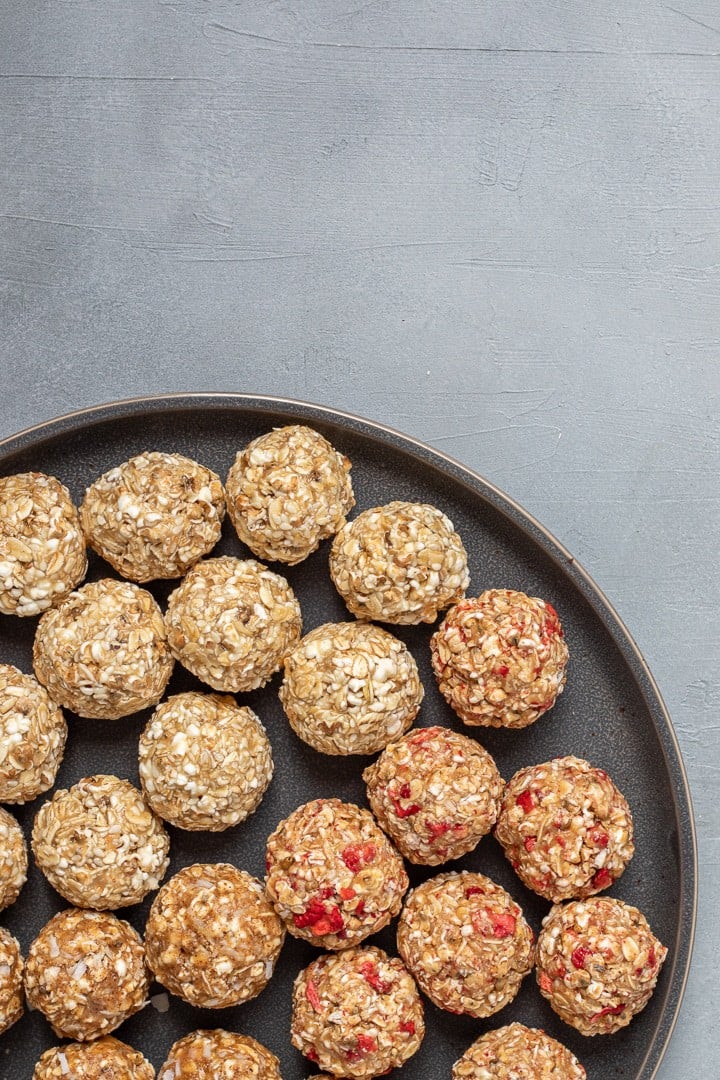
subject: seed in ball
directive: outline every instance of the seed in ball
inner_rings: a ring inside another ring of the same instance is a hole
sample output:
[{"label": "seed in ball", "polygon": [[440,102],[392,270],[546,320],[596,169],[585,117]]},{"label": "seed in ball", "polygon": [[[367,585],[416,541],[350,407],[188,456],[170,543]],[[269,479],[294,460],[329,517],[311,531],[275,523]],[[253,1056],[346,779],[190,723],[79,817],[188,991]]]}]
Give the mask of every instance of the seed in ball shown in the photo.
[{"label": "seed in ball", "polygon": [[571,1051],[541,1030],[529,1028],[517,1022],[489,1032],[477,1039],[454,1065],[451,1080],[585,1080],[586,1072]]},{"label": "seed in ball", "polygon": [[141,736],[139,746],[139,772],[144,794],[156,814],[177,827],[189,830],[221,831],[244,820],[258,807],[273,775],[272,748],[262,723],[250,707],[239,707],[232,696],[189,692],[172,696],[158,706]]},{"label": "seed in ball", "polygon": [[251,1037],[220,1029],[194,1031],[174,1043],[165,1062],[159,1069],[158,1080],[281,1080],[278,1059],[272,1052]]},{"label": "seed in ball", "polygon": [[67,596],[83,579],[87,570],[86,545],[78,514],[66,487],[53,477],[36,472],[0,477],[0,613],[22,616],[36,616]]},{"label": "seed in ball", "polygon": [[168,646],[162,614],[152,595],[134,584],[106,578],[88,584],[69,596],[57,607],[43,615],[38,624],[33,651],[35,674],[55,702],[83,717],[103,719],[116,719],[157,704],[165,690],[174,662]]},{"label": "seed in ball", "polygon": [[51,1048],[44,1053],[35,1067],[32,1080],[155,1080],[155,1070],[142,1054],[112,1036],[106,1036],[88,1043],[71,1043]]},{"label": "seed in ball", "polygon": [[23,963],[19,943],[6,929],[0,927],[0,1036],[6,1031],[23,1015],[24,1009],[23,978]]},{"label": "seed in ball", "polygon": [[0,807],[0,911],[14,903],[27,879],[28,859],[27,845],[21,828],[18,822],[8,811]]},{"label": "seed in ball", "polygon": [[67,726],[61,710],[50,698],[47,692],[32,676],[24,674],[15,667],[7,664],[0,664],[0,802],[23,804],[49,789],[54,782],[63,756],[67,734]]}]

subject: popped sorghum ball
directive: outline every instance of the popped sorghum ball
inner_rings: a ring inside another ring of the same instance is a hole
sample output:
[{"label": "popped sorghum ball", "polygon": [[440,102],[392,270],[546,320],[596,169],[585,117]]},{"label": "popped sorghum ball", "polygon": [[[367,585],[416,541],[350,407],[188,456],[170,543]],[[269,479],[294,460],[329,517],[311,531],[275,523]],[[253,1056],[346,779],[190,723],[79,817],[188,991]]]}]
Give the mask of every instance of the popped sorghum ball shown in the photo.
[{"label": "popped sorghum ball", "polygon": [[168,645],[162,614],[152,594],[132,583],[106,578],[85,585],[42,616],[37,627],[33,650],[35,674],[55,702],[83,717],[102,719],[116,719],[154,705],[160,700],[172,672],[174,661]]},{"label": "popped sorghum ball", "polygon": [[424,992],[438,1008],[484,1018],[496,1013],[516,997],[524,977],[532,970],[534,954],[533,934],[520,908],[503,888],[481,874],[463,872],[441,874],[421,884],[409,894],[399,921],[397,940],[400,955]]},{"label": "popped sorghum ball", "polygon": [[238,705],[232,696],[188,692],[172,696],[158,706],[142,734],[139,743],[139,774],[145,796],[155,813],[178,828],[189,830],[221,831],[244,820],[258,807],[273,775],[273,762],[270,742],[261,721],[250,708]]},{"label": "popped sorghum ball", "polygon": [[556,610],[547,602],[510,589],[491,589],[474,598],[464,599],[449,611],[431,640],[432,665],[442,694],[464,723],[473,726],[524,728],[553,706],[565,683],[568,651]]},{"label": "popped sorghum ball", "polygon": [[379,627],[365,622],[323,624],[301,639],[286,659],[280,699],[291,726],[298,736],[318,751],[332,755],[371,754],[377,752],[409,728],[418,712],[424,693],[414,658],[403,642]]},{"label": "popped sorghum ball", "polygon": [[281,561],[291,565],[299,563],[317,549],[321,541],[335,534],[345,522],[345,516],[355,504],[350,475],[351,462],[339,452],[318,432],[301,424],[276,429],[255,439],[237,455],[227,477],[226,488],[228,512],[240,539],[261,559]]},{"label": "popped sorghum ball", "polygon": [[560,1043],[541,1030],[530,1028],[518,1022],[491,1031],[477,1039],[454,1065],[451,1080],[586,1080],[586,1071],[571,1052]]},{"label": "popped sorghum ball", "polygon": [[0,1036],[9,1029],[22,1015],[24,1011],[23,972],[23,963],[19,943],[6,929],[0,927]]},{"label": "popped sorghum ball", "polygon": [[150,985],[141,938],[129,923],[107,912],[88,911],[72,908],[59,912],[43,928],[30,946],[25,967],[25,989],[29,1005],[43,1013],[56,1035],[85,1042],[109,1033],[144,1006]]},{"label": "popped sorghum ball", "polygon": [[46,610],[69,594],[85,576],[87,569],[86,546],[78,514],[66,487],[55,478],[38,472],[0,477],[0,613],[22,616],[35,616]]},{"label": "popped sorghum ball", "polygon": [[544,920],[537,946],[536,976],[540,991],[560,1018],[586,1036],[613,1033],[626,1026],[647,1004],[652,994],[668,950],[653,934],[645,918],[638,909],[614,898],[595,896],[554,906]]},{"label": "popped sorghum ball", "polygon": [[431,505],[399,501],[366,510],[340,529],[332,544],[329,567],[332,580],[351,613],[360,618],[399,624],[433,623],[440,612],[461,598],[469,583],[466,552],[459,536],[445,514]]},{"label": "popped sorghum ball", "polygon": [[35,678],[8,664],[0,664],[0,802],[19,804],[32,800],[52,786],[61,762],[66,744],[67,726],[62,712]]},{"label": "popped sorghum ball", "polygon": [[513,776],[506,788],[494,833],[525,886],[554,903],[567,899],[587,897],[608,888],[622,873],[634,852],[632,819],[629,806],[606,772],[577,757],[567,756],[538,765],[522,769]]},{"label": "popped sorghum ball", "polygon": [[441,726],[414,730],[387,747],[376,761],[364,771],[368,800],[376,819],[404,857],[416,864],[436,865],[459,857],[475,848],[481,838],[490,831],[497,817],[504,783],[490,754],[474,740]]},{"label": "popped sorghum ball", "polygon": [[32,835],[32,848],[36,863],[55,890],[76,907],[108,910],[140,903],[149,892],[158,888],[169,864],[169,838],[162,824],[149,807],[140,791],[128,781],[111,775],[96,775],[84,778],[68,789],[59,789],[40,809],[35,818]]},{"label": "popped sorghum ball", "polygon": [[147,961],[154,975],[169,991],[193,1005],[204,1008],[223,1008],[239,1004],[257,996],[270,980],[285,937],[285,928],[265,896],[261,883],[247,873],[229,864],[194,864],[178,872],[160,890],[153,903],[148,917],[145,934]]},{"label": "popped sorghum ball", "polygon": [[158,1071],[158,1080],[281,1080],[278,1059],[272,1052],[251,1037],[220,1029],[194,1031],[174,1043],[165,1062]]},{"label": "popped sorghum ball", "polygon": [[401,859],[367,810],[334,798],[314,800],[301,806],[282,821],[268,839],[266,857],[266,892],[291,935],[305,939],[324,949],[346,949],[382,929],[399,912],[409,881]]},{"label": "popped sorghum ball", "polygon": [[0,806],[0,911],[14,903],[27,879],[28,859],[27,845],[21,827],[15,818]]},{"label": "popped sorghum ball", "polygon": [[413,979],[399,959],[389,956],[377,947],[355,947],[336,954],[325,954],[315,960],[297,976],[294,984],[291,1035],[292,1044],[312,1061],[335,1076],[354,1078],[371,1078],[399,1067],[418,1050],[424,1035],[424,1017],[422,1003]]},{"label": "popped sorghum ball", "polygon": [[258,562],[226,556],[203,560],[192,568],[179,586],[169,597],[166,618],[168,641],[173,654],[181,664],[214,689],[227,692],[249,691],[263,686],[281,666],[301,635],[301,614],[299,605],[287,581]]},{"label": "popped sorghum ball", "polygon": [[44,1053],[35,1067],[32,1080],[109,1080],[155,1080],[155,1070],[140,1052],[111,1036],[106,1036],[88,1043],[71,1043],[51,1048]]},{"label": "popped sorghum ball", "polygon": [[220,538],[225,509],[224,492],[220,478],[211,470],[184,456],[176,453],[145,452],[106,472],[88,488],[80,508],[80,520],[89,545],[121,575],[139,583],[182,576],[196,561],[211,551]]}]

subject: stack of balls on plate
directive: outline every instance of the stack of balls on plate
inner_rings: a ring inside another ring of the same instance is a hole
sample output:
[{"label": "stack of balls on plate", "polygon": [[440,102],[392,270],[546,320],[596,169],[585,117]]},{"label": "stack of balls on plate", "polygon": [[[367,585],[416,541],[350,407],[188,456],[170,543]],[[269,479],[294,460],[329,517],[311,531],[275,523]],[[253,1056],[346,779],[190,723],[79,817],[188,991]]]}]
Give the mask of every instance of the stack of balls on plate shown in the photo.
[{"label": "stack of balls on plate", "polygon": [[[261,435],[238,454],[224,485],[214,472],[179,454],[145,452],[107,472],[90,486],[78,512],[60,481],[36,472],[0,478],[0,613],[39,617],[33,648],[34,676],[0,663],[0,802],[22,805],[53,788],[68,734],[63,708],[88,719],[113,720],[153,708],[139,742],[140,789],[112,775],[89,775],[49,796],[35,815],[31,843],[36,865],[68,904],[38,933],[23,961],[17,940],[0,929],[0,1033],[20,1019],[26,999],[66,1042],[43,1053],[33,1078],[152,1080],[153,1065],[111,1033],[147,1003],[151,977],[191,1006],[218,1010],[254,999],[271,980],[287,931],[321,950],[294,982],[290,1040],[325,1077],[372,1078],[404,1065],[425,1036],[423,995],[441,1010],[485,1019],[505,1008],[534,967],[539,991],[562,1020],[584,1035],[609,1034],[629,1024],[651,996],[667,952],[637,909],[606,895],[634,853],[629,805],[605,771],[571,755],[521,769],[506,783],[478,739],[443,726],[413,727],[425,694],[414,657],[404,643],[376,622],[403,626],[441,621],[430,640],[432,666],[442,695],[466,727],[525,728],[550,709],[565,686],[568,651],[559,617],[550,602],[500,587],[466,598],[469,581],[465,546],[443,511],[429,505],[396,500],[345,519],[355,504],[348,461],[318,432],[298,424]],[[261,687],[282,669],[280,700],[294,732],[321,755],[379,754],[363,773],[370,810],[332,798],[315,799],[296,808],[268,837],[264,883],[236,865],[209,862],[186,866],[167,880],[170,841],[164,822],[182,830],[219,831],[239,825],[258,807],[274,773],[271,744],[261,719],[235,696]],[[453,1068],[453,1078],[582,1078],[586,1072],[568,1048],[538,1030],[514,1022],[478,1037]],[[191,1031],[169,1048],[158,1080],[271,1080],[280,1076],[276,1055],[245,1034],[215,1029]],[[552,904],[537,941],[515,897],[480,872],[438,872],[410,892],[405,863],[438,868],[472,851],[492,830],[523,885]],[[329,575],[354,620],[321,625],[303,637],[300,606],[287,580],[264,563],[298,564],[331,537]],[[26,879],[29,854],[16,818],[0,808],[0,908],[15,902]],[[226,511],[241,541],[256,558],[212,557]],[[176,661],[194,675],[206,689],[164,696]],[[153,894],[143,938],[116,912]],[[119,574],[84,584],[88,545]],[[397,917],[397,957],[366,942]],[[163,612],[144,583],[179,578]]]}]

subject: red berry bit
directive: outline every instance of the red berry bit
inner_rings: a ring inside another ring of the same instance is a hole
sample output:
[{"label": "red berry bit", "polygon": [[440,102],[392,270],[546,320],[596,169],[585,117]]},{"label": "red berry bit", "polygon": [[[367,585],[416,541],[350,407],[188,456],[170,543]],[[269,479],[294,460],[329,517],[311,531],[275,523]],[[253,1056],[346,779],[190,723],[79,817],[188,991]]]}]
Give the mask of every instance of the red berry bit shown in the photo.
[{"label": "red berry bit", "polygon": [[375,991],[382,994],[388,993],[391,988],[392,984],[386,981],[381,978],[376,964],[372,961],[364,961],[359,968],[360,973]]},{"label": "red berry bit", "polygon": [[495,674],[501,677],[506,677],[509,673],[509,667],[506,665],[498,665],[494,670],[494,674]]},{"label": "red berry bit", "polygon": [[504,914],[498,913],[488,910],[489,917],[492,924],[494,937],[503,938],[513,936],[516,930],[517,920],[515,916],[508,914]]},{"label": "red berry bit", "polygon": [[306,997],[315,1012],[320,1013],[322,1009],[321,1003],[317,989],[313,981],[309,979],[306,986]]},{"label": "red berry bit", "polygon": [[483,894],[483,889],[479,886],[471,886],[465,889],[465,897],[468,898],[473,895],[479,894]]},{"label": "red berry bit", "polygon": [[346,1051],[345,1056],[348,1062],[356,1062],[361,1060],[368,1054],[377,1051],[377,1044],[374,1038],[359,1032],[356,1037],[356,1049]]},{"label": "red berry bit", "polygon": [[433,822],[427,821],[426,826],[427,830],[430,834],[433,840],[438,839],[444,835],[454,827],[451,822]]},{"label": "red berry bit", "polygon": [[401,800],[408,801],[411,795],[410,784],[404,783],[400,788],[398,794],[394,794],[388,789],[387,794],[393,806],[395,814],[398,818],[402,819],[417,814],[422,808],[417,804],[413,803],[408,806],[401,806]]},{"label": "red berry bit", "polygon": [[325,893],[323,892],[320,897],[314,897],[307,906],[304,912],[293,915],[293,923],[297,929],[310,928],[313,935],[320,936],[327,934],[336,934],[344,930],[344,919],[337,905],[324,903]]},{"label": "red berry bit", "polygon": [[536,846],[537,838],[534,836],[530,836],[525,838],[524,843],[525,850],[528,852],[532,852]]},{"label": "red berry bit", "polygon": [[585,968],[585,962],[592,954],[592,950],[584,946],[579,946],[571,953],[571,961],[574,967],[579,970]]},{"label": "red berry bit", "polygon": [[516,804],[519,805],[526,814],[530,812],[537,804],[532,791],[530,788],[526,788],[516,797]]},{"label": "red berry bit", "polygon": [[553,984],[551,979],[545,972],[541,972],[539,980],[539,984],[542,990],[546,993],[551,993],[553,988]]},{"label": "red berry bit", "polygon": [[601,868],[596,872],[591,881],[592,887],[597,890],[602,890],[608,887],[614,881],[607,868]]},{"label": "red berry bit", "polygon": [[402,1022],[399,1026],[399,1030],[406,1033],[410,1035],[414,1035],[416,1031],[416,1026],[413,1020],[407,1020]]},{"label": "red berry bit", "polygon": [[623,1012],[625,1006],[623,1003],[616,1006],[609,1006],[602,1009],[590,1018],[590,1022],[594,1022],[600,1018],[607,1015],[618,1015]]},{"label": "red berry bit", "polygon": [[370,842],[366,843],[358,843],[349,845],[341,852],[341,857],[347,868],[356,873],[366,865],[374,861],[377,852],[374,844]]}]

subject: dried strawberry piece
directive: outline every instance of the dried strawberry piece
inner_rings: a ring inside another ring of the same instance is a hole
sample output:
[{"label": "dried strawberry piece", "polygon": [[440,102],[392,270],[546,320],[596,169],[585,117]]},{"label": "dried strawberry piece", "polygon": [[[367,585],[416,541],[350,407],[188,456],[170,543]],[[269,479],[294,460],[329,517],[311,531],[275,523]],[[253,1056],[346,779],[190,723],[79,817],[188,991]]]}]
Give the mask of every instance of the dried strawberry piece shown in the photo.
[{"label": "dried strawberry piece", "polygon": [[588,835],[594,844],[602,848],[607,848],[609,841],[609,837],[606,831],[596,823],[593,827],[588,830]]},{"label": "dried strawberry piece", "polygon": [[506,677],[509,673],[509,667],[506,665],[499,665],[494,668],[494,674],[495,674],[501,677]]},{"label": "dried strawberry piece", "polygon": [[397,817],[401,819],[411,816],[419,812],[422,808],[417,804],[413,803],[408,807],[403,807],[399,804],[401,799],[406,800],[410,799],[410,786],[406,783],[401,786],[398,796],[387,790],[387,794],[393,805],[394,811]]},{"label": "dried strawberry piece", "polygon": [[654,946],[651,946],[649,950],[648,957],[648,962],[651,967],[655,967],[656,958],[655,953]]},{"label": "dried strawberry piece", "polygon": [[541,989],[547,993],[551,992],[553,988],[553,983],[549,976],[544,972],[540,973],[539,984]]},{"label": "dried strawberry piece", "polygon": [[314,897],[307,906],[304,912],[293,915],[293,921],[296,928],[301,929],[310,927],[314,935],[322,935],[330,933],[336,933],[344,928],[344,919],[337,905],[326,905],[319,897]]},{"label": "dried strawberry piece", "polygon": [[431,835],[432,839],[437,839],[444,835],[454,827],[451,822],[434,822],[426,821],[426,827]]},{"label": "dried strawberry piece", "polygon": [[478,894],[483,894],[483,889],[479,886],[471,886],[465,889],[465,897],[468,898],[473,895]]},{"label": "dried strawberry piece", "polygon": [[371,987],[379,993],[387,993],[391,988],[392,984],[382,979],[380,975],[376,964],[372,961],[365,961],[360,966],[359,971]]},{"label": "dried strawberry piece", "polygon": [[505,913],[498,913],[488,909],[488,913],[493,929],[494,936],[498,938],[504,938],[514,935],[516,929],[517,921],[515,916]]},{"label": "dried strawberry piece", "polygon": [[591,881],[592,887],[599,890],[605,889],[612,883],[613,879],[608,870],[603,867],[596,872]]},{"label": "dried strawberry piece", "polygon": [[592,955],[592,951],[590,948],[583,946],[579,946],[571,953],[571,962],[576,969],[584,969],[586,960]]},{"label": "dried strawberry piece", "polygon": [[516,797],[516,804],[520,806],[526,814],[528,813],[537,805],[532,791],[530,788],[526,788]]},{"label": "dried strawberry piece", "polygon": [[353,899],[356,895],[355,889],[351,887],[345,887],[338,890],[341,899],[345,901],[349,901]]},{"label": "dried strawberry piece", "polygon": [[365,913],[365,901],[361,898],[356,905],[355,909],[355,913],[358,918],[361,918]]},{"label": "dried strawberry piece", "polygon": [[317,989],[313,981],[309,979],[306,986],[306,997],[315,1012],[321,1013],[322,1009],[321,1003]]},{"label": "dried strawberry piece", "polygon": [[524,842],[525,851],[532,852],[536,845],[537,839],[535,836],[529,836],[525,838]]},{"label": "dried strawberry piece", "polygon": [[356,1037],[356,1048],[353,1050],[348,1050],[345,1055],[346,1059],[350,1062],[356,1062],[360,1060],[368,1054],[377,1051],[377,1044],[374,1038],[359,1032]]},{"label": "dried strawberry piece", "polygon": [[400,1023],[399,1030],[407,1033],[411,1035],[414,1035],[416,1031],[416,1026],[413,1020],[407,1020]]},{"label": "dried strawberry piece", "polygon": [[413,745],[422,745],[435,737],[438,728],[419,728],[408,741]]},{"label": "dried strawberry piece", "polygon": [[623,1003],[616,1006],[609,1006],[602,1009],[598,1012],[590,1017],[590,1022],[593,1022],[602,1017],[608,1015],[619,1015],[624,1010],[625,1006]]},{"label": "dried strawberry piece", "polygon": [[317,898],[313,898],[309,902],[304,911],[293,915],[293,921],[295,926],[300,929],[315,925],[325,914],[325,907],[321,900]]},{"label": "dried strawberry piece", "polygon": [[305,1056],[314,1063],[318,1063],[318,1054],[315,1048],[311,1046],[305,1052]]},{"label": "dried strawberry piece", "polygon": [[357,873],[361,868],[374,860],[377,852],[376,847],[372,842],[365,843],[357,843],[349,845],[342,851],[341,857],[346,866],[354,873]]}]

